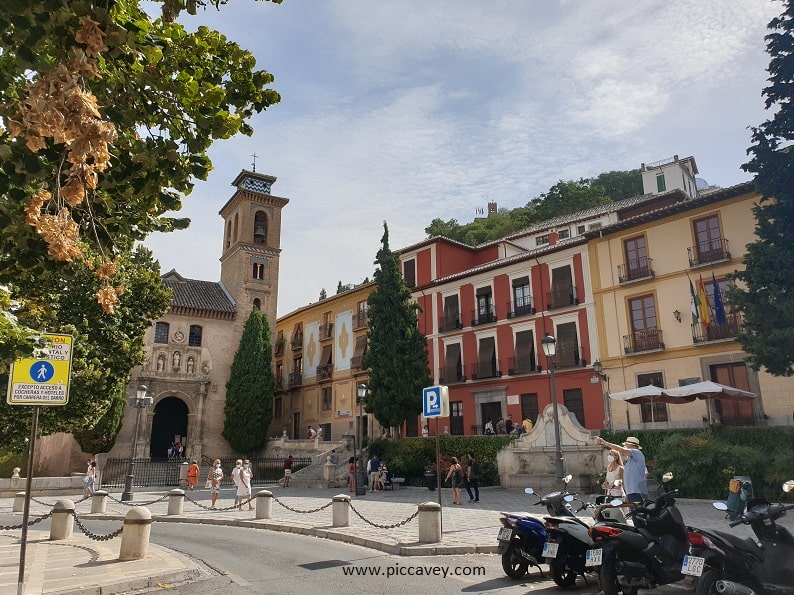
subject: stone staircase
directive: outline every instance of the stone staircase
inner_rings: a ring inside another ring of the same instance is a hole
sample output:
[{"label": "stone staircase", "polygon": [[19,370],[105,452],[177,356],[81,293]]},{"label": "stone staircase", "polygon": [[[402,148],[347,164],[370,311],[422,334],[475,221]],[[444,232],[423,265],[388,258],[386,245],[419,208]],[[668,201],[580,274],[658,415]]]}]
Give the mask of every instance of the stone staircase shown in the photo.
[{"label": "stone staircase", "polygon": [[[336,443],[329,442],[326,450],[317,455],[312,455],[312,462],[310,466],[293,473],[290,480],[290,487],[314,489],[326,489],[330,487],[346,488],[347,480],[348,458],[354,454],[351,446],[344,442]],[[335,449],[339,457],[339,465],[333,466],[328,461],[332,449]]]}]

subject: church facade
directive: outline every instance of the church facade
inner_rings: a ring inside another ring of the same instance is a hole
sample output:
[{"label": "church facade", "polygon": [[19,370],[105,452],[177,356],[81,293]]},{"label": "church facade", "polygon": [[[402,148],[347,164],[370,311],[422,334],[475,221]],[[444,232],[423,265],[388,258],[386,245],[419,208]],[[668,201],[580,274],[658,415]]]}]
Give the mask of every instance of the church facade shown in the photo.
[{"label": "church facade", "polygon": [[[186,278],[174,270],[162,275],[162,281],[173,291],[171,308],[147,330],[145,338],[146,359],[143,365],[132,370],[126,394],[133,395],[142,384],[147,387],[147,395],[153,397],[153,407],[141,408],[138,434],[134,450],[136,458],[164,458],[175,441],[183,444],[187,456],[193,458],[226,456],[234,453],[221,435],[224,422],[225,388],[244,325],[253,307],[266,313],[273,334],[276,326],[282,210],[290,200],[270,193],[276,177],[244,170],[231,182],[235,189],[219,213],[223,220],[223,243],[221,249],[221,277],[219,281],[205,281]],[[122,427],[115,444],[107,456],[111,458],[128,458],[133,443],[138,409],[128,405],[125,409]]]}]

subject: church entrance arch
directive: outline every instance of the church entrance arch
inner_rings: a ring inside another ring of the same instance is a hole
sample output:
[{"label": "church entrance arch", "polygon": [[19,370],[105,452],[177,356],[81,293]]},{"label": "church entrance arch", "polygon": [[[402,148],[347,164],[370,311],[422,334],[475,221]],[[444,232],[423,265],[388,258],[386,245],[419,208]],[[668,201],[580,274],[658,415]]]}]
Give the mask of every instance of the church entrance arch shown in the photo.
[{"label": "church entrance arch", "polygon": [[186,447],[187,443],[186,439],[188,427],[188,409],[186,404],[179,398],[172,396],[160,400],[154,408],[150,446],[150,458],[168,458],[169,449],[178,438]]}]

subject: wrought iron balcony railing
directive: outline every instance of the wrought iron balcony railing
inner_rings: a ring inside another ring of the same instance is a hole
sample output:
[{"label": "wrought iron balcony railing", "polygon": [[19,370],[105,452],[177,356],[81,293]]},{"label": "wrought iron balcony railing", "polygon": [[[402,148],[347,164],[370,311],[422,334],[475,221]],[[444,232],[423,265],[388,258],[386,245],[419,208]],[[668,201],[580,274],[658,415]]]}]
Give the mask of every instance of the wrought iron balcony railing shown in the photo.
[{"label": "wrought iron balcony railing", "polygon": [[653,328],[632,331],[632,333],[623,337],[624,351],[627,354],[661,350],[665,349],[662,333],[661,329]]},{"label": "wrought iron balcony railing", "polygon": [[729,250],[729,243],[727,239],[719,238],[710,241],[699,243],[695,246],[687,248],[690,267],[695,267],[707,264],[731,259],[731,254]]},{"label": "wrought iron balcony railing", "polygon": [[527,316],[535,314],[536,310],[533,306],[531,298],[527,297],[519,300],[508,302],[508,318],[515,318],[521,316]]},{"label": "wrought iron balcony railing", "polygon": [[725,315],[725,322],[719,323],[713,320],[708,323],[700,322],[692,326],[693,343],[701,343],[735,338],[739,334],[742,324],[741,314],[730,313]]},{"label": "wrought iron balcony railing", "polygon": [[653,269],[653,259],[645,257],[639,259],[627,261],[625,264],[618,265],[618,277],[619,283],[625,283],[641,279],[645,279],[654,277],[655,273]]}]

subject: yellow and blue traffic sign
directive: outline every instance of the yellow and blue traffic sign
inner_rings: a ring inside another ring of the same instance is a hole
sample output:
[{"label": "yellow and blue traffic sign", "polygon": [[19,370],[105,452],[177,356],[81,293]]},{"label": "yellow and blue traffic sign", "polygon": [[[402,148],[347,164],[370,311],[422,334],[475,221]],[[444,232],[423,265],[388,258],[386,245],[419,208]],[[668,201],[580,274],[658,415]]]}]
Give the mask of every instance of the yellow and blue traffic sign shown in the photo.
[{"label": "yellow and blue traffic sign", "polygon": [[22,358],[12,363],[6,403],[13,405],[64,405],[68,403],[69,385],[71,373],[73,345],[73,336],[64,334],[44,333],[42,336],[47,344],[45,358]]}]

